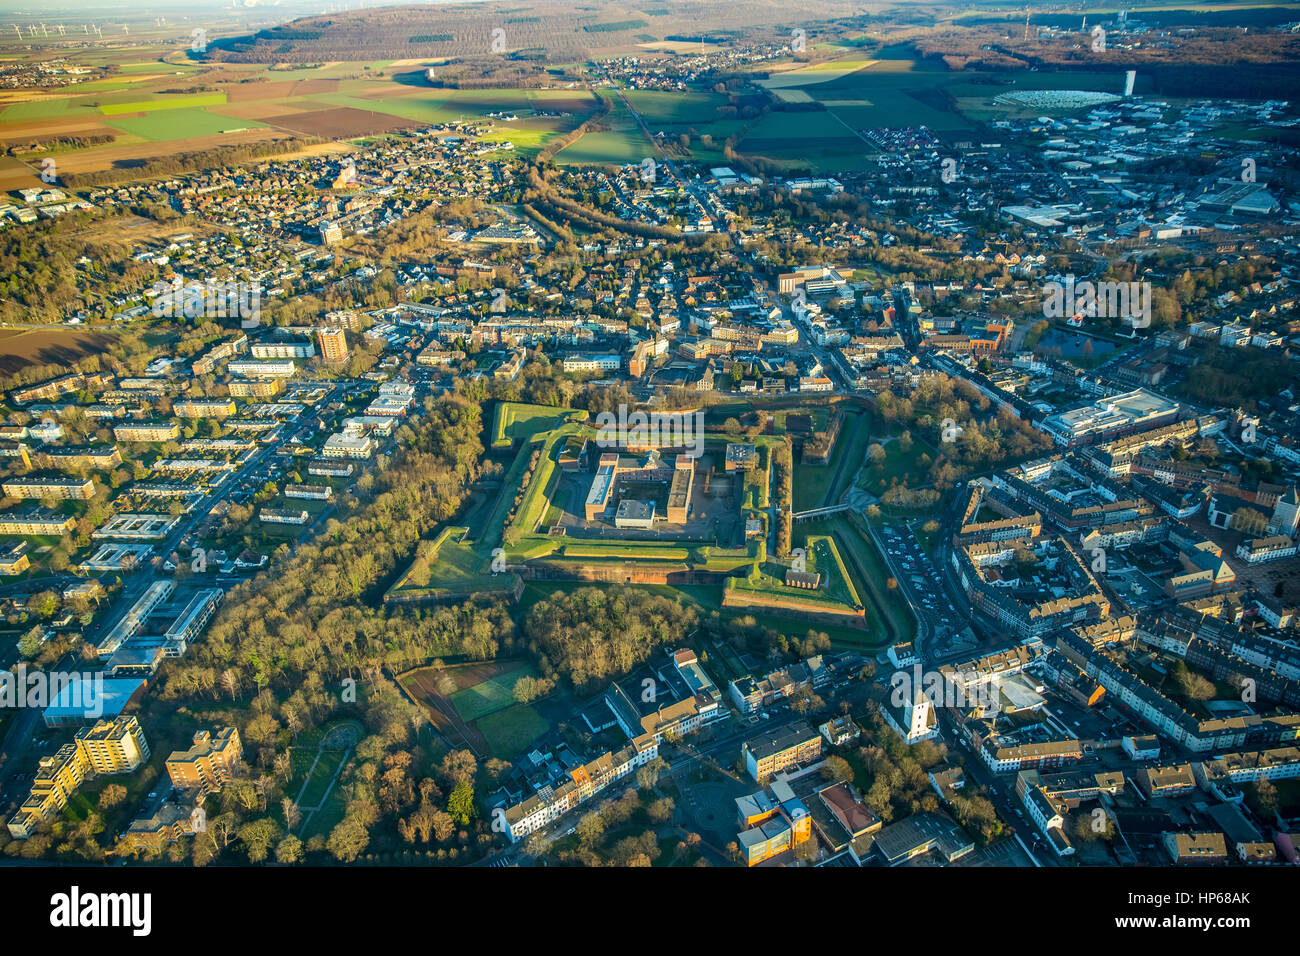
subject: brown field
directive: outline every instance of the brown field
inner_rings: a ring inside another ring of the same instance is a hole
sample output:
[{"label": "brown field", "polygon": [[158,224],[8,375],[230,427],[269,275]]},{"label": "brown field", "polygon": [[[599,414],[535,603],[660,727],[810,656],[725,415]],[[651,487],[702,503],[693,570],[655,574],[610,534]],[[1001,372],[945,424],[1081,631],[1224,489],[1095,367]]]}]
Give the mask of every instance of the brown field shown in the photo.
[{"label": "brown field", "polygon": [[229,103],[240,103],[259,100],[278,99],[291,97],[294,86],[298,81],[284,80],[282,81],[264,81],[245,83],[235,83],[224,88]]},{"label": "brown field", "polygon": [[294,131],[329,139],[348,138],[422,126],[421,122],[374,112],[345,107],[341,107],[302,113],[279,120],[277,125]]},{"label": "brown field", "polygon": [[208,108],[208,112],[233,118],[268,122],[272,122],[279,117],[307,112],[311,108],[282,103],[258,102],[247,102],[240,105]]},{"label": "brown field", "polygon": [[47,139],[58,135],[87,133],[92,134],[116,134],[120,132],[104,125],[101,121],[93,119],[50,119],[0,125],[0,142],[22,142]]},{"label": "brown field", "polygon": [[2,156],[0,160],[0,190],[5,192],[25,188],[43,186],[38,174],[33,168],[10,156]]},{"label": "brown field", "polygon": [[272,128],[243,130],[236,132],[175,140],[165,143],[150,142],[123,146],[113,146],[66,155],[58,159],[59,174],[94,172],[133,164],[139,161],[180,153],[206,150],[225,145],[239,145],[270,140],[280,140],[291,138],[286,132]]},{"label": "brown field", "polygon": [[320,78],[297,81],[293,88],[292,96],[308,96],[316,94],[337,93],[339,88],[339,79]]},{"label": "brown field", "polygon": [[0,373],[8,375],[28,366],[56,364],[68,365],[88,355],[105,350],[112,338],[105,333],[64,329],[42,329],[28,330],[0,329]]}]

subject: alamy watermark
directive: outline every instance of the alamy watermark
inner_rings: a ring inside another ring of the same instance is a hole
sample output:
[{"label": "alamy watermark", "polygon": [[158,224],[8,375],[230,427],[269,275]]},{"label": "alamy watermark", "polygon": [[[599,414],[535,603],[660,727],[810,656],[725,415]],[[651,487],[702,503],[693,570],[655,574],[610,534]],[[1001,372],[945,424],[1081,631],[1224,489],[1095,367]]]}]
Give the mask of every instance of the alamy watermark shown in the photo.
[{"label": "alamy watermark", "polygon": [[1136,328],[1147,328],[1151,325],[1152,287],[1150,282],[1079,281],[1072,275],[1067,275],[1064,282],[1050,281],[1044,285],[1043,313],[1046,318],[1055,319],[1083,316],[1121,319]]},{"label": "alamy watermark", "polygon": [[955,708],[972,707],[984,710],[999,707],[1000,693],[996,682],[976,672],[958,672],[959,682],[951,681],[942,671],[924,671],[919,663],[910,670],[898,670],[891,677],[891,704],[899,708],[910,706],[920,692],[934,707],[946,707]]},{"label": "alamy watermark", "polygon": [[596,442],[600,447],[684,448],[688,457],[697,458],[702,455],[704,444],[704,412],[699,410],[692,412],[629,412],[627,404],[620,404],[617,413],[608,411],[597,414],[595,421],[597,431]]},{"label": "alamy watermark", "polygon": [[161,318],[240,318],[242,328],[256,328],[260,323],[261,287],[256,283],[237,281],[221,281],[211,278],[187,282],[178,274],[171,282],[160,281],[151,288],[155,294],[152,308],[153,316]]},{"label": "alamy watermark", "polygon": [[105,698],[103,672],[72,672],[29,670],[24,663],[18,663],[13,671],[0,671],[0,708],[21,708],[44,709],[56,702],[79,711],[87,718],[98,718],[103,715]]}]

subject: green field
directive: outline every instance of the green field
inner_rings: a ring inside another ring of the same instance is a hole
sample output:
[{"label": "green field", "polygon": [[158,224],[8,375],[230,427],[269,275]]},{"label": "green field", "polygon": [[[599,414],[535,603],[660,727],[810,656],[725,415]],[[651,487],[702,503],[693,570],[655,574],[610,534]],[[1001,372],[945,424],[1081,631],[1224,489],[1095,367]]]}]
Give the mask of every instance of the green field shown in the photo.
[{"label": "green field", "polygon": [[125,132],[134,134],[150,141],[161,142],[185,138],[207,136],[242,129],[266,128],[267,124],[253,120],[235,119],[195,108],[187,109],[173,109],[162,112],[149,113],[142,117],[113,119],[108,125]]},{"label": "green field", "polygon": [[859,486],[877,495],[883,494],[894,482],[900,482],[912,487],[926,483],[929,466],[935,455],[934,451],[914,437],[910,449],[904,452],[898,439],[880,441],[885,453],[885,458],[877,463],[866,462],[857,481]]},{"label": "green field", "polygon": [[[994,103],[995,97],[1008,91],[1046,89],[1083,89],[1117,93],[1122,90],[1123,72],[1044,71],[956,72],[930,68],[926,63],[906,59],[868,60],[847,57],[776,74],[758,83],[771,94],[774,108],[745,131],[738,148],[748,156],[760,156],[790,169],[802,168],[824,173],[863,169],[876,150],[856,134],[860,131],[879,127],[890,128],[925,126],[941,136],[972,132],[978,124],[1001,118],[1038,115],[1044,111]],[[821,104],[822,111],[787,111],[780,104],[813,103]]]},{"label": "green field", "polygon": [[488,680],[456,692],[449,698],[464,721],[470,722],[512,706],[516,703],[513,694],[514,685],[525,676],[537,677],[537,673],[530,665],[523,665],[507,671]]},{"label": "green field", "polygon": [[917,622],[909,603],[898,588],[889,589],[887,583],[891,576],[876,546],[870,541],[857,518],[848,519],[838,515],[829,521],[810,523],[809,527],[825,528],[833,534],[843,555],[847,555],[851,564],[862,571],[853,575],[860,585],[860,592],[885,620],[897,640],[911,640],[915,634]]},{"label": "green field", "polygon": [[475,722],[475,727],[482,733],[494,755],[503,759],[511,759],[522,753],[539,737],[550,729],[551,724],[531,706],[519,704],[483,717]]},{"label": "green field", "polygon": [[847,488],[863,459],[869,443],[872,420],[868,413],[852,410],[846,410],[828,465],[804,464],[796,461],[794,472],[793,503],[795,511],[803,511],[835,503]]},{"label": "green field", "polygon": [[696,92],[671,92],[663,91],[631,90],[626,92],[627,99],[655,133],[663,125],[686,124],[690,125],[707,124],[717,119],[718,108],[727,104],[727,98],[719,94]]},{"label": "green field", "polygon": [[586,133],[555,156],[556,162],[563,165],[604,164],[620,164],[639,163],[648,157],[652,158],[658,155],[656,148],[645,137],[639,125],[619,97],[613,97],[611,112],[600,121],[601,130]]},{"label": "green field", "polygon": [[421,542],[411,564],[385,595],[385,600],[437,600],[464,597],[479,593],[509,591],[517,581],[513,574],[492,574],[490,570],[490,553],[481,554],[471,545],[461,540],[467,529],[460,527],[447,527],[432,541]]},{"label": "green field", "polygon": [[496,406],[493,425],[493,448],[508,448],[515,442],[529,439],[538,432],[553,429],[572,417],[578,420],[586,419],[586,413],[571,409],[511,402],[501,402]]},{"label": "green field", "polygon": [[135,112],[149,112],[223,105],[228,101],[225,93],[198,93],[170,96],[163,98],[140,101],[105,103],[99,110],[105,115],[116,115]]},{"label": "green field", "polygon": [[[303,794],[301,802],[301,806],[310,808],[318,805],[324,798],[328,787],[344,756],[344,751],[338,750],[327,750],[322,752]],[[311,759],[315,759],[313,754]]]},{"label": "green field", "polygon": [[787,564],[772,562],[763,564],[763,573],[757,578],[737,577],[728,579],[727,589],[765,595],[774,598],[826,605],[828,611],[851,612],[862,606],[862,602],[832,538],[824,535],[807,535],[804,548],[807,572],[820,574],[821,582],[816,590],[789,586],[784,583],[783,578]]}]

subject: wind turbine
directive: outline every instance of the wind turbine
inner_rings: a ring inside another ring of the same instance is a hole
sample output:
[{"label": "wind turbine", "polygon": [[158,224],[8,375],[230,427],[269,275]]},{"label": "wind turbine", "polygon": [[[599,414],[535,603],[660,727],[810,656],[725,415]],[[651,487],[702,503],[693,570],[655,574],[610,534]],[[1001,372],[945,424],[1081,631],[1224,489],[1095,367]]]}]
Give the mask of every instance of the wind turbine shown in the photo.
[{"label": "wind turbine", "polygon": [[61,24],[56,27],[60,36],[65,36],[65,27]]},{"label": "wind turbine", "polygon": [[20,40],[22,39],[22,35],[21,30],[18,25],[14,24],[12,25],[16,32]]}]

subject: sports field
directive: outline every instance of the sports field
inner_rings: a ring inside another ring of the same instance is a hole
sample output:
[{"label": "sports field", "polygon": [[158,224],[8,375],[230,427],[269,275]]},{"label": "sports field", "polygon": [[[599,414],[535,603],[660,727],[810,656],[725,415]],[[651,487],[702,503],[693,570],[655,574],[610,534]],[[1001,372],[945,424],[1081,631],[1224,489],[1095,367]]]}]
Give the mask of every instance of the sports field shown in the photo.
[{"label": "sports field", "polygon": [[450,700],[464,721],[473,721],[516,704],[513,692],[515,684],[525,676],[537,677],[537,673],[530,665],[522,664],[465,688],[452,694]]},{"label": "sports field", "polygon": [[516,705],[484,717],[476,722],[476,726],[486,740],[492,755],[502,759],[511,759],[523,753],[539,737],[550,729],[550,723],[538,713],[536,709],[527,705]]}]

